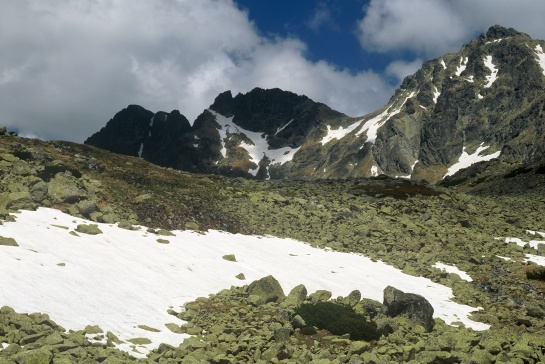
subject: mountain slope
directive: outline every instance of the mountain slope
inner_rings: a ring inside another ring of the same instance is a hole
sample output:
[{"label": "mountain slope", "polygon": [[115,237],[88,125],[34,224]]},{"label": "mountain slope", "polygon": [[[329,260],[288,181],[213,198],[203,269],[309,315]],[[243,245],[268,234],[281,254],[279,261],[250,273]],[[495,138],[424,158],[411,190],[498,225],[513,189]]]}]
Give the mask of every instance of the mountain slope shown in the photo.
[{"label": "mountain slope", "polygon": [[[269,90],[256,89],[244,95],[232,96],[229,91],[219,95],[211,106],[200,115],[190,128],[185,120],[179,127],[166,128],[161,143],[148,145],[145,122],[151,114],[139,109],[138,119],[130,112],[118,121],[116,116],[108,126],[88,139],[86,143],[113,151],[136,156],[138,146],[143,146],[142,158],[157,164],[193,172],[212,173],[261,179],[302,178],[339,178],[376,176],[380,174],[436,182],[453,176],[460,170],[479,162],[491,161],[495,164],[516,166],[535,163],[545,159],[545,42],[531,39],[528,35],[499,26],[493,26],[484,34],[462,47],[460,51],[427,62],[413,75],[406,77],[386,106],[361,118],[350,118],[308,98],[277,89]],[[114,123],[120,136],[119,147],[112,129]],[[499,174],[507,172],[499,166]]]}]

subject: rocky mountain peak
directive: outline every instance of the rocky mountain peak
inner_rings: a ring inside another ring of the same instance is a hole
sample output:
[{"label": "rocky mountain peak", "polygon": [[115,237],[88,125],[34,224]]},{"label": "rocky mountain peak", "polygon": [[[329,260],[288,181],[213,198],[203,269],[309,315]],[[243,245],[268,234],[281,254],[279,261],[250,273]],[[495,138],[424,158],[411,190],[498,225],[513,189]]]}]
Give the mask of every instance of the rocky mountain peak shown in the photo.
[{"label": "rocky mountain peak", "polygon": [[323,178],[369,177],[384,174],[394,177],[422,179],[432,182],[455,178],[457,172],[478,162],[518,164],[533,163],[545,158],[545,43],[513,29],[495,25],[456,52],[425,62],[415,74],[406,77],[386,105],[373,113],[357,118],[351,118],[305,96],[282,90],[256,88],[247,93],[234,96],[229,90],[218,95],[211,106],[200,115],[192,126],[178,111],[154,114],[136,106],[131,106],[116,115],[100,132],[88,139],[88,143],[121,153],[139,156],[164,166],[204,173],[216,173],[254,178]]}]

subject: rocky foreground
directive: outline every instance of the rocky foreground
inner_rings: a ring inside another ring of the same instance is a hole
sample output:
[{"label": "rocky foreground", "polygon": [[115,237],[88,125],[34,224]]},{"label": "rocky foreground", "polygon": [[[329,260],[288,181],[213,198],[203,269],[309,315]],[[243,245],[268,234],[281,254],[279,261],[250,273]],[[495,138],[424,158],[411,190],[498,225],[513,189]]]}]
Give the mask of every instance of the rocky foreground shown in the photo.
[{"label": "rocky foreground", "polygon": [[[64,142],[42,142],[4,133],[0,138],[0,216],[10,220],[9,212],[46,206],[99,222],[118,223],[127,227],[138,224],[167,229],[219,230],[289,237],[336,250],[361,253],[418,276],[452,287],[457,302],[484,308],[473,315],[473,319],[491,325],[490,329],[479,333],[463,327],[450,327],[437,319],[431,331],[403,316],[389,317],[382,312],[382,302],[359,301],[353,308],[376,324],[381,336],[378,340],[356,341],[321,330],[306,335],[293,325],[295,307],[289,299],[257,305],[252,301],[248,286],[234,287],[187,305],[186,312],[171,312],[189,322],[179,330],[196,335],[177,348],[163,345],[144,359],[136,359],[115,348],[116,338],[95,327],[76,332],[67,332],[46,315],[14,312],[6,307],[2,308],[0,318],[0,341],[11,344],[0,351],[0,363],[127,362],[256,362],[317,362],[405,362],[426,363],[457,362],[478,363],[497,362],[530,363],[544,361],[545,327],[544,283],[538,279],[529,279],[528,272],[539,272],[541,268],[530,260],[544,255],[543,244],[529,244],[540,239],[527,231],[545,231],[545,175],[539,165],[486,177],[478,170],[449,186],[440,187],[414,182],[377,178],[373,179],[258,182],[214,176],[195,175],[156,167],[137,158],[116,155],[90,147]],[[438,262],[454,266],[471,276],[471,282],[433,266]],[[506,243],[505,237],[519,238],[522,244]],[[314,296],[305,294],[305,301],[312,302]]]}]

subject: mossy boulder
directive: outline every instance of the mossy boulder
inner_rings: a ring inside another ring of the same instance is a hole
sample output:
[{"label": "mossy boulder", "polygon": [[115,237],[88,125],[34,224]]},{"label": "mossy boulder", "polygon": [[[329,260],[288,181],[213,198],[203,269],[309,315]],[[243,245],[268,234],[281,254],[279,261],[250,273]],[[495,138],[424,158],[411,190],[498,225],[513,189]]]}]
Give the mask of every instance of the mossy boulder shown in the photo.
[{"label": "mossy boulder", "polygon": [[91,224],[87,225],[85,224],[81,224],[76,227],[76,231],[82,233],[92,235],[97,235],[102,233],[102,232],[96,224]]},{"label": "mossy boulder", "polygon": [[32,350],[24,351],[16,355],[15,359],[18,364],[50,364],[53,357],[53,353],[45,347],[41,347],[43,348]]},{"label": "mossy boulder", "polygon": [[270,302],[277,302],[282,301],[285,297],[283,290],[279,283],[272,275],[262,278],[251,283],[248,287],[248,292],[249,296],[248,299],[249,303],[256,305],[261,305]]},{"label": "mossy boulder", "polygon": [[19,246],[16,241],[16,240],[12,238],[8,238],[0,236],[0,246]]},{"label": "mossy boulder", "polygon": [[76,178],[72,176],[70,172],[63,173],[59,173],[52,179],[51,179],[47,185],[48,191],[48,196],[51,200],[55,202],[68,203],[74,203],[86,197],[86,193],[78,187],[77,180]]},{"label": "mossy boulder", "polygon": [[424,327],[428,332],[432,331],[435,324],[433,317],[434,310],[431,304],[422,296],[410,293],[406,293],[391,286],[389,286],[384,289],[384,300],[382,310],[384,314],[390,317],[395,317],[399,315],[402,315]]}]

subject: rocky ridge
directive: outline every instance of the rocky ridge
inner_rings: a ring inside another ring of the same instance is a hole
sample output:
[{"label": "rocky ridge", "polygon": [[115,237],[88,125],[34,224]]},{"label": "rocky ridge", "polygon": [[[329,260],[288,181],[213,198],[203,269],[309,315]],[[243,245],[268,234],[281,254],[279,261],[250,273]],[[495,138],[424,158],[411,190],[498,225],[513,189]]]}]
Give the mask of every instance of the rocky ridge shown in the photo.
[{"label": "rocky ridge", "polygon": [[[228,91],[219,95],[211,106],[198,117],[192,126],[176,111],[168,118],[170,127],[156,130],[151,120],[152,113],[134,105],[117,114],[102,130],[88,139],[86,143],[116,152],[141,157],[156,164],[192,172],[211,173],[260,179],[369,177],[384,174],[390,176],[437,182],[478,161],[520,166],[539,162],[545,158],[544,141],[545,80],[544,41],[536,40],[511,28],[494,26],[458,51],[427,62],[413,75],[406,77],[387,105],[373,113],[359,118],[351,118],[305,97],[276,89],[270,90],[255,89],[247,94],[234,96]],[[158,132],[163,134],[154,144],[151,140]],[[159,120],[171,114],[157,113]]]}]

